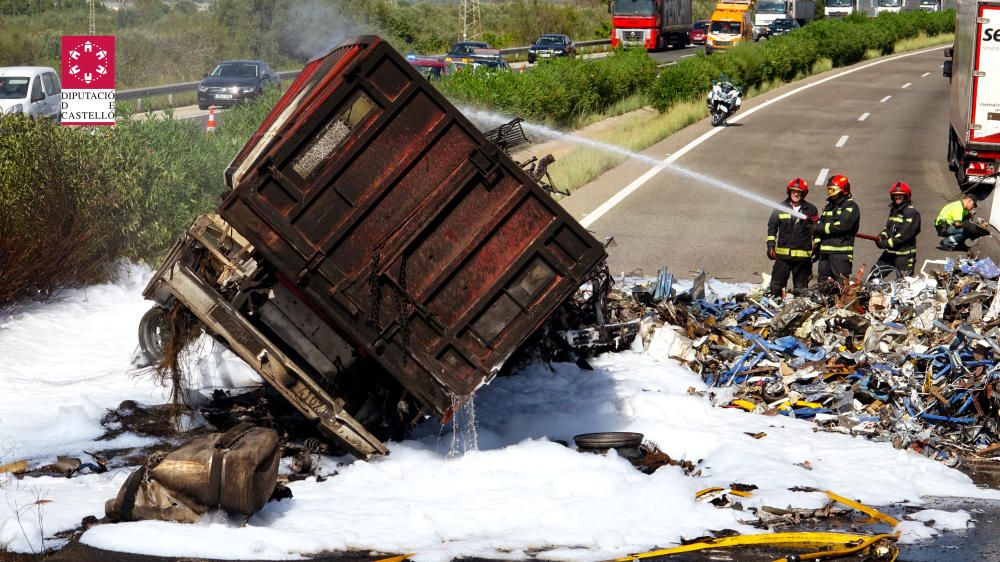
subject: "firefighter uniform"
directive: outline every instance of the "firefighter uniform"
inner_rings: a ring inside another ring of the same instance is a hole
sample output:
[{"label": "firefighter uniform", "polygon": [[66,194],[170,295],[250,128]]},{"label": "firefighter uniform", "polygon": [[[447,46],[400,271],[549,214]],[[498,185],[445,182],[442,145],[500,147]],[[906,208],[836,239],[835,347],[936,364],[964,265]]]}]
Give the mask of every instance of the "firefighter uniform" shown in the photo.
[{"label": "firefighter uniform", "polygon": [[[780,204],[788,209],[773,209],[768,222],[767,246],[770,255],[771,249],[775,258],[771,276],[770,293],[779,296],[787,284],[790,274],[795,289],[806,289],[812,273],[812,264],[814,225],[808,218],[799,218],[792,214],[791,198],[787,198]],[[807,217],[817,216],[817,207],[803,200],[798,211]]]},{"label": "firefighter uniform", "polygon": [[916,240],[921,228],[921,217],[910,201],[906,200],[901,204],[892,203],[885,228],[879,234],[880,240],[878,245],[884,249],[875,266],[890,266],[896,269],[899,277],[913,275],[914,271],[916,252]]},{"label": "firefighter uniform", "polygon": [[822,283],[828,280],[839,281],[841,277],[850,277],[853,267],[854,238],[859,229],[860,221],[860,211],[858,206],[848,194],[843,193],[829,199],[820,217],[814,242],[818,247],[818,281]]}]

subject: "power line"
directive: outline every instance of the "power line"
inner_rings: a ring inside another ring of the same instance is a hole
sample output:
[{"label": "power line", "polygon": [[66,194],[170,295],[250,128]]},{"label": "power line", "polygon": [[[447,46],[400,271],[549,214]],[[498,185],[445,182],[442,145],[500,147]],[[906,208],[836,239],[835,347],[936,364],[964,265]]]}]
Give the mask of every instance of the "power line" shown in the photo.
[{"label": "power line", "polygon": [[474,39],[479,38],[482,34],[482,27],[480,11],[480,0],[461,0],[462,36],[462,40]]}]

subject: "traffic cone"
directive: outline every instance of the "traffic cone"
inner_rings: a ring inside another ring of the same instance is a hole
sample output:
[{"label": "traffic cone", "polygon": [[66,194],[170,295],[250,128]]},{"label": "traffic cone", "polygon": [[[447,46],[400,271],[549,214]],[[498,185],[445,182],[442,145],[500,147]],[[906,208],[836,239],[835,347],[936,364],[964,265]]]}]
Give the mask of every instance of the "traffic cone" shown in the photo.
[{"label": "traffic cone", "polygon": [[216,124],[214,114],[214,106],[210,106],[209,111],[209,115],[206,130],[208,132],[214,133],[216,128]]}]

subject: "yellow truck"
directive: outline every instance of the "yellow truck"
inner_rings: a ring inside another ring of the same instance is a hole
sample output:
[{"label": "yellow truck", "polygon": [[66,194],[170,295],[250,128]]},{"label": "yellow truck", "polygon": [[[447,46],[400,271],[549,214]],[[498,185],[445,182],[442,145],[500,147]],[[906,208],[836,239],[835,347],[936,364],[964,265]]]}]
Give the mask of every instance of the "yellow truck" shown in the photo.
[{"label": "yellow truck", "polygon": [[705,50],[707,55],[717,50],[723,50],[752,41],[752,34],[753,28],[750,13],[752,6],[752,0],[738,1],[718,2],[712,15],[707,33]]}]

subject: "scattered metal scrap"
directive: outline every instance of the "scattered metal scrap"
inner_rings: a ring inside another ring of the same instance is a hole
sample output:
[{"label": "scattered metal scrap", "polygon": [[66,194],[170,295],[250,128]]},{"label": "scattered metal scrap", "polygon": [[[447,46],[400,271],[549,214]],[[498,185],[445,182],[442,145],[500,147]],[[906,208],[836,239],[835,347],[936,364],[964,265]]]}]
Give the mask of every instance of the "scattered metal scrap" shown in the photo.
[{"label": "scattered metal scrap", "polygon": [[[485,138],[502,150],[507,156],[511,156],[512,149],[531,142],[524,133],[521,123],[523,119],[518,117],[493,129],[483,132]],[[569,191],[561,190],[555,186],[548,171],[548,167],[555,162],[555,157],[551,154],[547,154],[540,158],[534,156],[523,162],[515,161],[541,188],[550,193],[565,196],[571,195]]]},{"label": "scattered metal scrap", "polygon": [[818,287],[778,301],[758,290],[728,298],[705,296],[703,284],[680,296],[669,298],[672,279],[662,270],[657,279],[631,289],[637,300],[647,300],[647,320],[675,325],[675,333],[668,336],[670,353],[700,373],[721,405],[769,415],[781,415],[815,420],[818,431],[839,432],[892,443],[895,447],[912,449],[953,466],[966,456],[1000,457],[1000,294],[997,290],[1000,269],[989,259],[936,262],[942,268],[902,280],[844,284],[837,291]]}]

